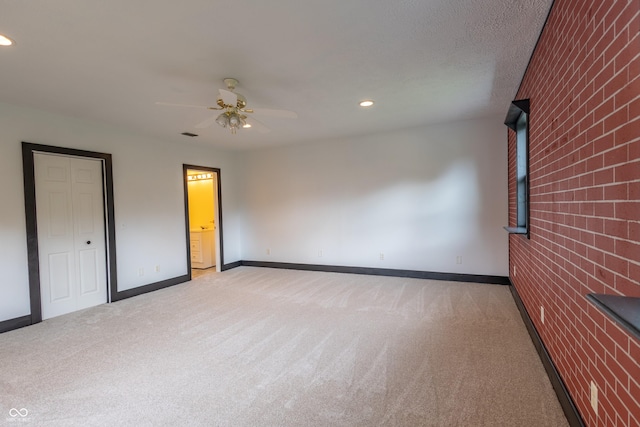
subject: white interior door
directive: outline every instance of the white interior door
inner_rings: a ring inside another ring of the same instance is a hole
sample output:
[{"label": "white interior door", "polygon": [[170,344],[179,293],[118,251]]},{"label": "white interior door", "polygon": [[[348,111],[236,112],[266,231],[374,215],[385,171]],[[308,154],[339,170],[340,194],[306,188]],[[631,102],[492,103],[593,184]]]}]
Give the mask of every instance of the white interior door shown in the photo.
[{"label": "white interior door", "polygon": [[100,160],[34,153],[36,191],[36,202],[42,316],[45,319],[108,302],[107,301],[106,252],[102,164]]}]

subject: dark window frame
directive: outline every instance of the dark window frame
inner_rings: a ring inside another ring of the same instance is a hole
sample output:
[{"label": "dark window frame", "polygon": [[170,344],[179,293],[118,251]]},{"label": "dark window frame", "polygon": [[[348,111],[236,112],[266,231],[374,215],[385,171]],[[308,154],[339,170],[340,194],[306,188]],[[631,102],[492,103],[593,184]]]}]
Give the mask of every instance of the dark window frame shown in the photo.
[{"label": "dark window frame", "polygon": [[516,225],[504,227],[509,233],[526,235],[530,239],[530,213],[529,202],[530,198],[529,179],[529,142],[530,138],[529,131],[529,116],[530,112],[529,105],[529,99],[511,101],[511,105],[504,123],[516,133],[516,142],[515,146],[516,154],[515,168],[516,216]]}]

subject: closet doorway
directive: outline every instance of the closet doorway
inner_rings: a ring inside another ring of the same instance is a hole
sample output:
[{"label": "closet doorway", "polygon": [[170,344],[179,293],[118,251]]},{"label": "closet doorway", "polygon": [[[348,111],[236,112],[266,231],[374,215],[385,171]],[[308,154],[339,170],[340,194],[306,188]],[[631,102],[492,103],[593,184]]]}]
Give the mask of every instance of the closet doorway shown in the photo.
[{"label": "closet doorway", "polygon": [[24,142],[22,146],[29,281],[29,291],[31,314],[30,324],[38,323],[45,319],[118,299],[117,284],[112,160],[110,154]]},{"label": "closet doorway", "polygon": [[187,249],[189,273],[192,278],[203,273],[215,271],[220,273],[223,263],[221,209],[221,198],[220,169],[191,165],[183,165],[183,176],[185,188],[185,213],[187,237]]}]

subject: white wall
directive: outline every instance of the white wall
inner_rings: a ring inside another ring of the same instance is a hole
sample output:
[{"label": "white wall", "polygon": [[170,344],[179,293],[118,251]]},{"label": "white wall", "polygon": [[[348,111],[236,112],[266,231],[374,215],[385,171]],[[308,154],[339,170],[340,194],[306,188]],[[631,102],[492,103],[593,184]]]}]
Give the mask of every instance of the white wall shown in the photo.
[{"label": "white wall", "polygon": [[[500,119],[462,122],[370,136],[236,153],[199,146],[178,138],[173,142],[158,141],[101,124],[0,103],[0,321],[29,315],[29,303],[21,141],[111,153],[113,158],[117,259],[119,291],[186,274],[182,163],[221,168],[225,264],[239,259],[496,275],[508,275],[507,234],[501,227],[507,223],[507,191],[505,131]],[[138,269],[143,267],[146,275],[138,277]],[[462,256],[462,264],[456,264],[456,256]],[[154,271],[155,265],[162,266],[159,274]]]},{"label": "white wall", "polygon": [[[21,149],[21,141],[108,153],[112,154],[113,161],[118,283],[119,290],[124,290],[187,274],[182,163],[221,168],[225,263],[240,260],[240,218],[238,192],[237,154],[194,145],[188,141],[170,143],[155,140],[100,124],[0,103],[0,272],[0,321],[19,317],[30,314],[29,304],[24,196]],[[144,267],[145,275],[139,278],[138,271]],[[160,265],[162,271],[155,273],[155,265]]]},{"label": "white wall", "polygon": [[[271,148],[248,152],[242,158],[244,173],[245,220],[242,235],[242,256],[244,260],[321,264],[491,275],[508,275],[507,232],[501,228],[507,224],[507,183],[505,129],[498,117],[491,120],[469,121],[355,138],[327,141],[310,145]],[[462,264],[456,264],[457,256],[462,256]]]}]

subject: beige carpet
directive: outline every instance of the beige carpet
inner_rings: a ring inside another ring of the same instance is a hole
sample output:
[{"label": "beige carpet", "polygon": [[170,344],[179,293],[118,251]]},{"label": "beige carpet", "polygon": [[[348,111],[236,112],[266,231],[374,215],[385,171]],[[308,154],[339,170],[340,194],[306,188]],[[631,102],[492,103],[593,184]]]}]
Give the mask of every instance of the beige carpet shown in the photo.
[{"label": "beige carpet", "polygon": [[0,335],[0,422],[15,425],[113,426],[383,426],[564,426],[568,425],[507,287],[410,279],[241,267],[222,273],[204,275],[188,283],[118,302],[51,319],[43,323]]}]

